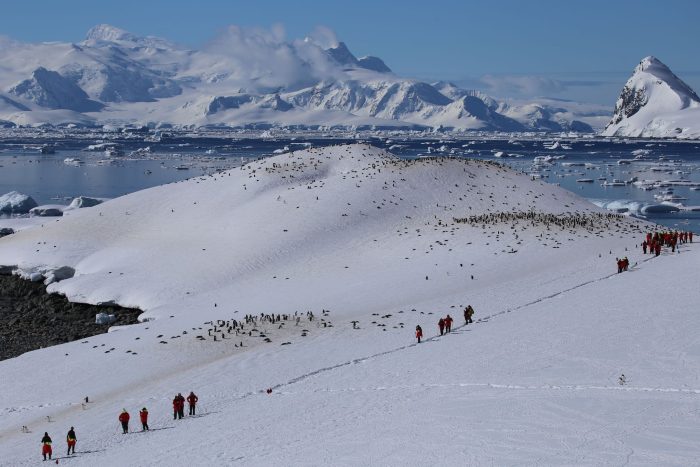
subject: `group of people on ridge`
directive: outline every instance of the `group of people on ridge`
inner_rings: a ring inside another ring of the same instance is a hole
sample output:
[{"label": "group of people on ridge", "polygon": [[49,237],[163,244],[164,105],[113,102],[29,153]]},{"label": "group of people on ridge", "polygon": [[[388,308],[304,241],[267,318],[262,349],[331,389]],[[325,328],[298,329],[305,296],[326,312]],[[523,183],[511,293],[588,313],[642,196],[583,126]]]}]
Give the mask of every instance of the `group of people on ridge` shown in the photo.
[{"label": "group of people on ridge", "polygon": [[[129,425],[130,416],[126,409],[123,409],[118,418],[118,419],[122,426],[123,434],[127,434],[129,431],[128,423]],[[149,413],[146,407],[143,407],[139,412],[139,418],[142,425],[142,431],[149,431],[148,422],[148,417]]]},{"label": "group of people on ridge", "polygon": [[[189,415],[194,416],[196,411],[196,406],[198,399],[194,392],[190,392],[189,396],[185,399],[180,392],[173,400],[174,414],[175,419],[180,419],[184,417],[184,404],[186,399],[189,405]],[[42,453],[44,460],[52,460],[52,440],[46,431],[41,441],[42,445]],[[73,426],[67,433],[66,439],[68,447],[67,455],[75,454],[75,447],[77,439]],[[123,435],[129,433],[129,428],[130,414],[124,408],[118,417],[122,429]],[[144,406],[139,412],[139,418],[142,425],[142,431],[149,431],[148,420],[149,411]]]},{"label": "group of people on ridge", "polygon": [[[450,333],[453,321],[454,321],[452,317],[448,314],[445,318],[440,318],[438,321],[438,325],[440,336],[444,335],[446,333]],[[469,304],[464,310],[465,325],[473,322],[474,308]],[[423,336],[423,332],[421,326],[417,324],[415,334],[418,343],[420,343]]]},{"label": "group of people on ridge", "polygon": [[627,257],[622,257],[624,258],[616,258],[617,263],[618,273],[620,273],[624,271],[627,271],[629,266],[629,261]]},{"label": "group of people on ridge", "polygon": [[438,322],[439,331],[441,336],[446,332],[448,333],[451,332],[451,328],[453,320],[453,319],[449,314],[444,318],[440,318]]},{"label": "group of people on ridge", "polygon": [[180,393],[177,394],[173,400],[173,407],[174,419],[182,419],[184,416],[184,410],[185,400],[187,400],[189,407],[189,415],[194,417],[196,410],[196,404],[198,401],[198,397],[191,391],[187,398],[187,399]]},{"label": "group of people on ridge", "polygon": [[693,231],[682,232],[674,231],[672,232],[648,232],[645,239],[641,244],[644,254],[646,254],[648,249],[649,254],[654,254],[659,257],[663,245],[671,248],[671,252],[675,253],[677,244],[692,243],[693,241]]}]

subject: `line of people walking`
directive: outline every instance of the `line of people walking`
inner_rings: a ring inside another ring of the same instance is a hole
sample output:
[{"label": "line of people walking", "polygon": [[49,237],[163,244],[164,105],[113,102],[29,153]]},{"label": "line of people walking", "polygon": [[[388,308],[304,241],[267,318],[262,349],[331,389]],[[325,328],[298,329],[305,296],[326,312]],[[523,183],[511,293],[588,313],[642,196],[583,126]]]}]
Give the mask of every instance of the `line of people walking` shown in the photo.
[{"label": "line of people walking", "polygon": [[[438,320],[439,335],[442,336],[446,334],[451,332],[452,325],[454,320],[448,313],[447,316]],[[474,308],[469,304],[464,310],[465,326],[473,322]],[[423,336],[423,332],[421,326],[417,324],[415,334],[418,343],[420,343]]]},{"label": "line of people walking", "polygon": [[[196,406],[199,400],[197,395],[192,390],[187,398],[178,393],[173,400],[174,415],[174,419],[182,419],[184,416],[184,404],[187,400],[189,407],[189,416],[196,416]],[[41,441],[42,445],[42,455],[44,461],[52,459],[52,439],[46,431]],[[71,426],[66,437],[67,447],[68,445],[67,455],[75,454],[75,448],[77,441],[74,427]],[[129,434],[129,429],[130,415],[124,407],[118,417],[118,420],[121,426],[123,434]],[[139,417],[142,427],[142,431],[149,431],[148,421],[149,413],[145,406],[139,412]]]},{"label": "line of people walking", "polygon": [[438,326],[441,337],[445,333],[450,333],[453,321],[453,319],[449,314],[444,318],[440,318],[438,322]]},{"label": "line of people walking", "polygon": [[660,256],[662,245],[671,248],[671,252],[674,253],[678,244],[693,243],[693,231],[687,231],[683,232],[675,231],[670,232],[648,232],[644,240],[641,245],[644,255],[648,252],[656,256]]},{"label": "line of people walking", "polygon": [[[52,448],[52,440],[47,431],[43,436],[41,441],[42,445],[42,455],[44,461],[48,460],[52,460],[53,451]],[[71,426],[66,436],[67,448],[67,455],[75,454],[75,447],[77,440],[73,425]]]}]

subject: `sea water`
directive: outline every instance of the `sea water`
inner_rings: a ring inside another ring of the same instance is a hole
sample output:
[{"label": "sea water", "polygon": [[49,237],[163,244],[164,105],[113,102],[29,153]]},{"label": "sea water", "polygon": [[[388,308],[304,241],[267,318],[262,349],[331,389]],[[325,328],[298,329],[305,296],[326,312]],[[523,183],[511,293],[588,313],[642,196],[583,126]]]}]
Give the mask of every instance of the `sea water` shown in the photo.
[{"label": "sea water", "polygon": [[[557,140],[537,138],[507,139],[490,137],[478,138],[404,138],[370,137],[363,141],[386,149],[404,159],[439,156],[466,157],[498,161],[545,183],[557,184],[607,209],[639,216],[675,229],[700,231],[700,142],[617,140],[586,138]],[[22,141],[0,142],[0,194],[15,190],[30,195],[40,204],[68,204],[76,196],[112,198],[143,189],[237,167],[253,159],[291,150],[354,142],[355,138],[330,138],[326,137],[258,139],[202,138],[181,137],[159,142],[135,141],[116,141],[113,146],[118,150],[108,154],[100,147],[96,150],[86,150],[91,143],[84,140],[41,141],[55,147],[54,154],[40,154],[38,145]],[[687,208],[676,212],[658,212],[670,203]]]}]

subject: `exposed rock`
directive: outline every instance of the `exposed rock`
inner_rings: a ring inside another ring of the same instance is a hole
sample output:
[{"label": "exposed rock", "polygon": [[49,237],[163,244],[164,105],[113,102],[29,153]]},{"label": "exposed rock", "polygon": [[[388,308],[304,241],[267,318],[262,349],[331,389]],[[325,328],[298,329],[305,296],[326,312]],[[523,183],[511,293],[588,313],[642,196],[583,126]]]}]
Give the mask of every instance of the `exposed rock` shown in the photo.
[{"label": "exposed rock", "polygon": [[0,275],[0,360],[11,358],[32,350],[80,339],[107,332],[109,325],[94,324],[97,313],[115,314],[117,325],[135,324],[142,310],[110,306],[98,306],[69,302],[64,296],[46,293],[46,286],[39,282],[31,282],[12,275]]}]

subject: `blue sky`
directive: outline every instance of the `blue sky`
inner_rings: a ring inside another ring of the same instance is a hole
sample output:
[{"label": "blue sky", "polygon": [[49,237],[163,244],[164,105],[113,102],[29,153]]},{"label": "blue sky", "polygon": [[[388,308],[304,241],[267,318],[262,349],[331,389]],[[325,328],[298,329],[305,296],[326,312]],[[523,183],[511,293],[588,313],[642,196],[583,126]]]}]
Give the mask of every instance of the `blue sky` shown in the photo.
[{"label": "blue sky", "polygon": [[348,0],[343,2],[299,0],[252,0],[244,1],[184,0],[121,0],[117,1],[79,0],[25,0],[3,3],[0,19],[0,34],[24,41],[81,41],[89,27],[99,23],[108,23],[141,35],[156,35],[193,47],[201,46],[229,25],[267,28],[282,24],[288,39],[302,38],[319,26],[330,28],[358,56],[370,54],[381,57],[399,75],[427,80],[446,79],[503,96],[530,96],[541,95],[612,104],[624,82],[638,61],[646,55],[655,55],[696,90],[700,90],[700,67],[697,62],[700,29],[696,23],[700,13],[700,0],[607,0],[569,1],[565,0],[417,1]]}]

